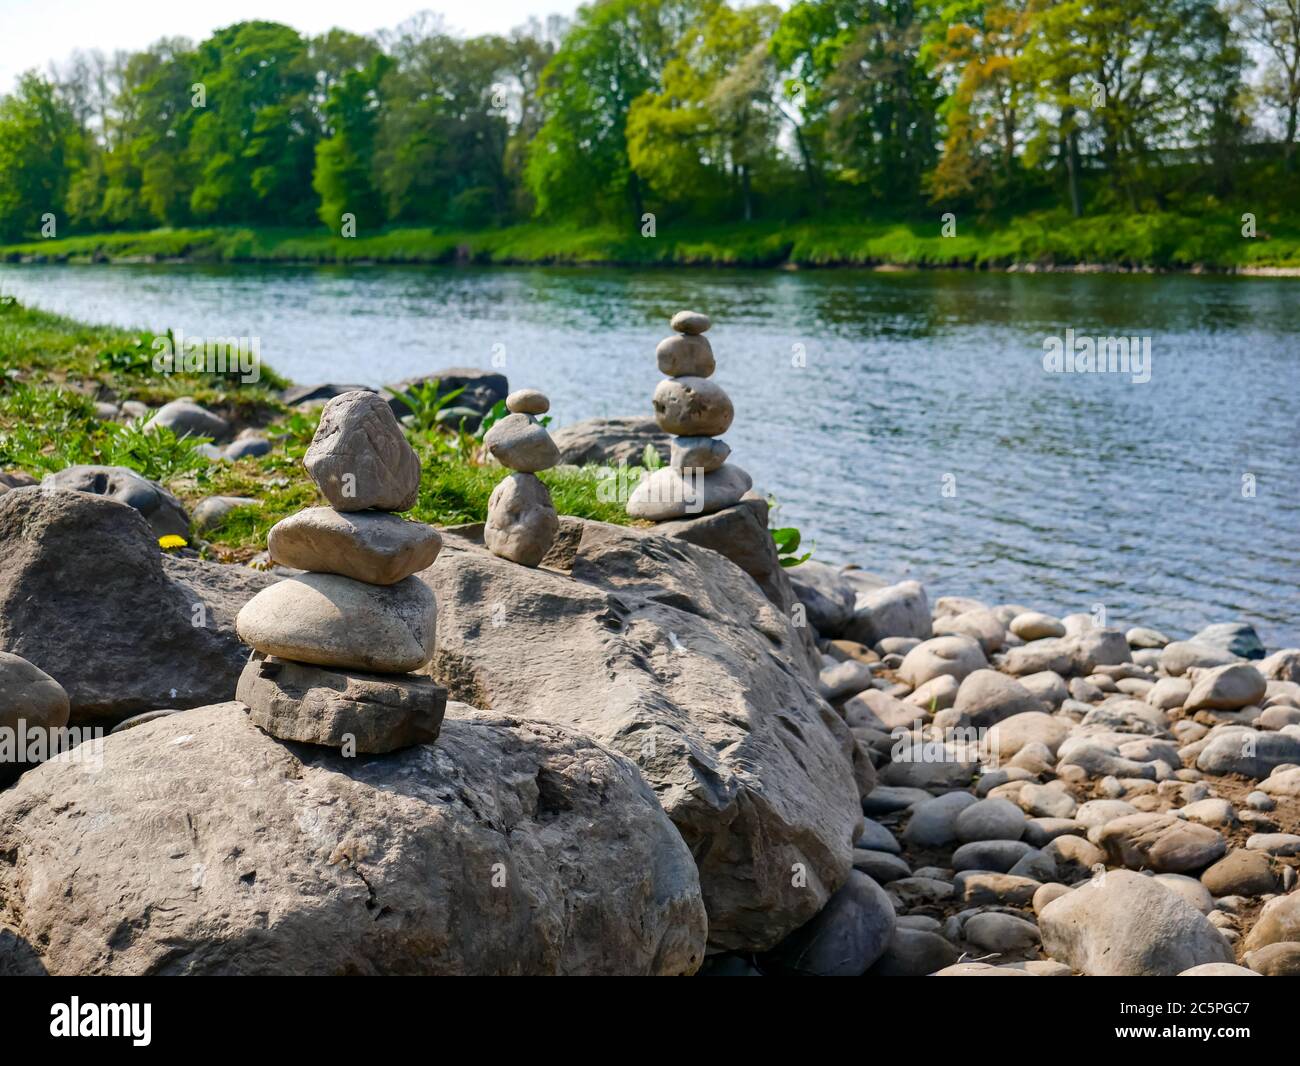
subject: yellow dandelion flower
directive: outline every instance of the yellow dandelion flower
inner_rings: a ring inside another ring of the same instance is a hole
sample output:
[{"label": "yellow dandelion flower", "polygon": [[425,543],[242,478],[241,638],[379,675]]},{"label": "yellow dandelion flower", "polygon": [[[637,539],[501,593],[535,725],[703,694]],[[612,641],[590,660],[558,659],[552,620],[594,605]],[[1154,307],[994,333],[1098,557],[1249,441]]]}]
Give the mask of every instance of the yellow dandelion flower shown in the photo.
[{"label": "yellow dandelion flower", "polygon": [[162,549],[167,550],[186,547],[188,542],[182,537],[178,535],[165,535],[159,538],[158,543]]}]

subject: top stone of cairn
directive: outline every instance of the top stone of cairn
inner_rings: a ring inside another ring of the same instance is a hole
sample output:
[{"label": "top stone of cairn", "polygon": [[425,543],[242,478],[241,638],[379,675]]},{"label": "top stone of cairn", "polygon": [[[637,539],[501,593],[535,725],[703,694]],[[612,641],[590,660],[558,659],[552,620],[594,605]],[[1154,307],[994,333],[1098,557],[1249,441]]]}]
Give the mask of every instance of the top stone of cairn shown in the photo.
[{"label": "top stone of cairn", "polygon": [[393,512],[409,510],[417,501],[420,482],[420,464],[387,402],[376,393],[354,390],[334,397],[324,407],[319,425],[303,461],[308,472],[335,511],[348,512],[370,509]]},{"label": "top stone of cairn", "polygon": [[505,401],[508,412],[530,415],[541,415],[548,412],[550,405],[548,397],[538,389],[525,388],[517,390],[509,395]]},{"label": "top stone of cairn", "polygon": [[671,320],[671,328],[677,332],[689,335],[699,335],[708,331],[711,324],[709,317],[702,313],[686,310],[675,313]]}]

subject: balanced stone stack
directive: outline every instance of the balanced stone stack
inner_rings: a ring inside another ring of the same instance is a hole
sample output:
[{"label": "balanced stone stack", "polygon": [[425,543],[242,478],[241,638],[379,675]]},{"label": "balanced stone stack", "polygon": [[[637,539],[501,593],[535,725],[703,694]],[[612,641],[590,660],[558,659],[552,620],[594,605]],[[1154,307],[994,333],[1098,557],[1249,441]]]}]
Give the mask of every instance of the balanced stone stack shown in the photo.
[{"label": "balanced stone stack", "polygon": [[510,394],[506,401],[509,414],[495,423],[484,436],[484,444],[496,459],[514,472],[498,484],[490,497],[484,534],[485,545],[493,554],[529,567],[538,567],[558,534],[559,520],[547,488],[535,473],[555,466],[559,459],[558,448],[544,426],[535,417],[549,411],[549,399],[537,389],[522,389]]},{"label": "balanced stone stack", "polygon": [[303,463],[331,506],[306,509],[277,523],[270,531],[267,548],[272,562],[306,571],[263,589],[240,610],[235,624],[241,639],[255,650],[238,683],[237,699],[250,708],[253,723],[277,738],[379,754],[436,740],[445,709],[447,692],[428,677],[411,674],[434,654],[437,610],[433,591],[414,574],[432,564],[443,544],[433,527],[397,516],[417,502],[420,464],[385,400],[373,393],[353,390],[329,400]]},{"label": "balanced stone stack", "polygon": [[669,377],[658,384],[653,397],[655,419],[661,429],[674,436],[670,450],[670,465],[644,476],[628,500],[627,511],[630,516],[659,522],[715,512],[738,503],[752,485],[752,478],[740,467],[726,462],[731,450],[721,438],[733,422],[734,410],[728,394],[710,378],[716,365],[709,341],[703,335],[712,325],[705,314],[683,310],[672,317],[671,325],[676,334],[659,343],[656,351],[659,369]]}]

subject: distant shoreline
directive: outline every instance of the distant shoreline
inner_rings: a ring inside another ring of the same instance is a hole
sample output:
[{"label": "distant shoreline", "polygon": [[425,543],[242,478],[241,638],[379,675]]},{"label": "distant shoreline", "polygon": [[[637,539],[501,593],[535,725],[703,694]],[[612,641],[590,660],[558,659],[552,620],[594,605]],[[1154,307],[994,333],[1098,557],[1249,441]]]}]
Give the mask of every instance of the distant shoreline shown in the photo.
[{"label": "distant shoreline", "polygon": [[85,235],[0,246],[0,262],[16,264],[145,264],[280,263],[288,265],[450,265],[750,268],[783,270],[858,269],[884,272],[907,270],[971,270],[1018,273],[1179,273],[1300,278],[1300,220],[1270,220],[1255,239],[1242,238],[1234,216],[1117,215],[1077,219],[1049,214],[1021,216],[1001,224],[973,222],[953,236],[939,236],[937,222],[896,221],[760,223],[707,227],[661,222],[656,237],[629,236],[611,227],[580,228],[534,224],[471,232],[439,232],[432,229],[392,229],[369,236],[342,238],[324,231],[234,227],[191,228]]}]

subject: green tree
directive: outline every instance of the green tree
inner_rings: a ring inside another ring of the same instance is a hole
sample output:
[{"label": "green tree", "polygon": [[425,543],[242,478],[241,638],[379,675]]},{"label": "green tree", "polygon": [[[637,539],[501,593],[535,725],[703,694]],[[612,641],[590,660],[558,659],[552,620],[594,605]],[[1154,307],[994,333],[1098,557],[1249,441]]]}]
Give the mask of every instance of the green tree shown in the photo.
[{"label": "green tree", "polygon": [[378,226],[384,219],[381,199],[372,178],[374,147],[379,118],[380,100],[379,85],[393,62],[386,56],[377,53],[363,70],[349,70],[331,84],[324,107],[327,137],[317,144],[313,187],[321,199],[319,216],[327,226],[338,227],[343,212],[350,212],[364,225]]},{"label": "green tree", "polygon": [[14,92],[0,100],[0,237],[12,241],[40,230],[42,214],[50,213],[63,218],[69,182],[70,156],[77,150],[78,128],[74,112],[59,98],[55,84],[32,71],[20,77]]},{"label": "green tree", "polygon": [[1300,0],[1233,0],[1228,11],[1243,38],[1261,50],[1265,58],[1263,92],[1268,102],[1279,109],[1284,117],[1283,153],[1285,169],[1289,172],[1293,170],[1298,118],[1300,111]]},{"label": "green tree", "polygon": [[626,218],[639,227],[644,210],[643,178],[630,163],[627,142],[627,119],[633,100],[660,87],[661,77],[687,27],[717,0],[601,0],[579,9],[574,24],[541,77],[541,93],[544,117],[527,164],[526,177],[540,213],[573,217]]},{"label": "green tree", "polygon": [[647,92],[632,102],[626,123],[630,167],[670,199],[691,201],[699,208],[734,196],[746,221],[754,217],[754,172],[776,156],[775,136],[780,120],[775,104],[776,72],[768,41],[781,13],[775,5],[763,4],[738,10],[719,5],[686,31],[677,56],[664,67],[661,92]]}]

